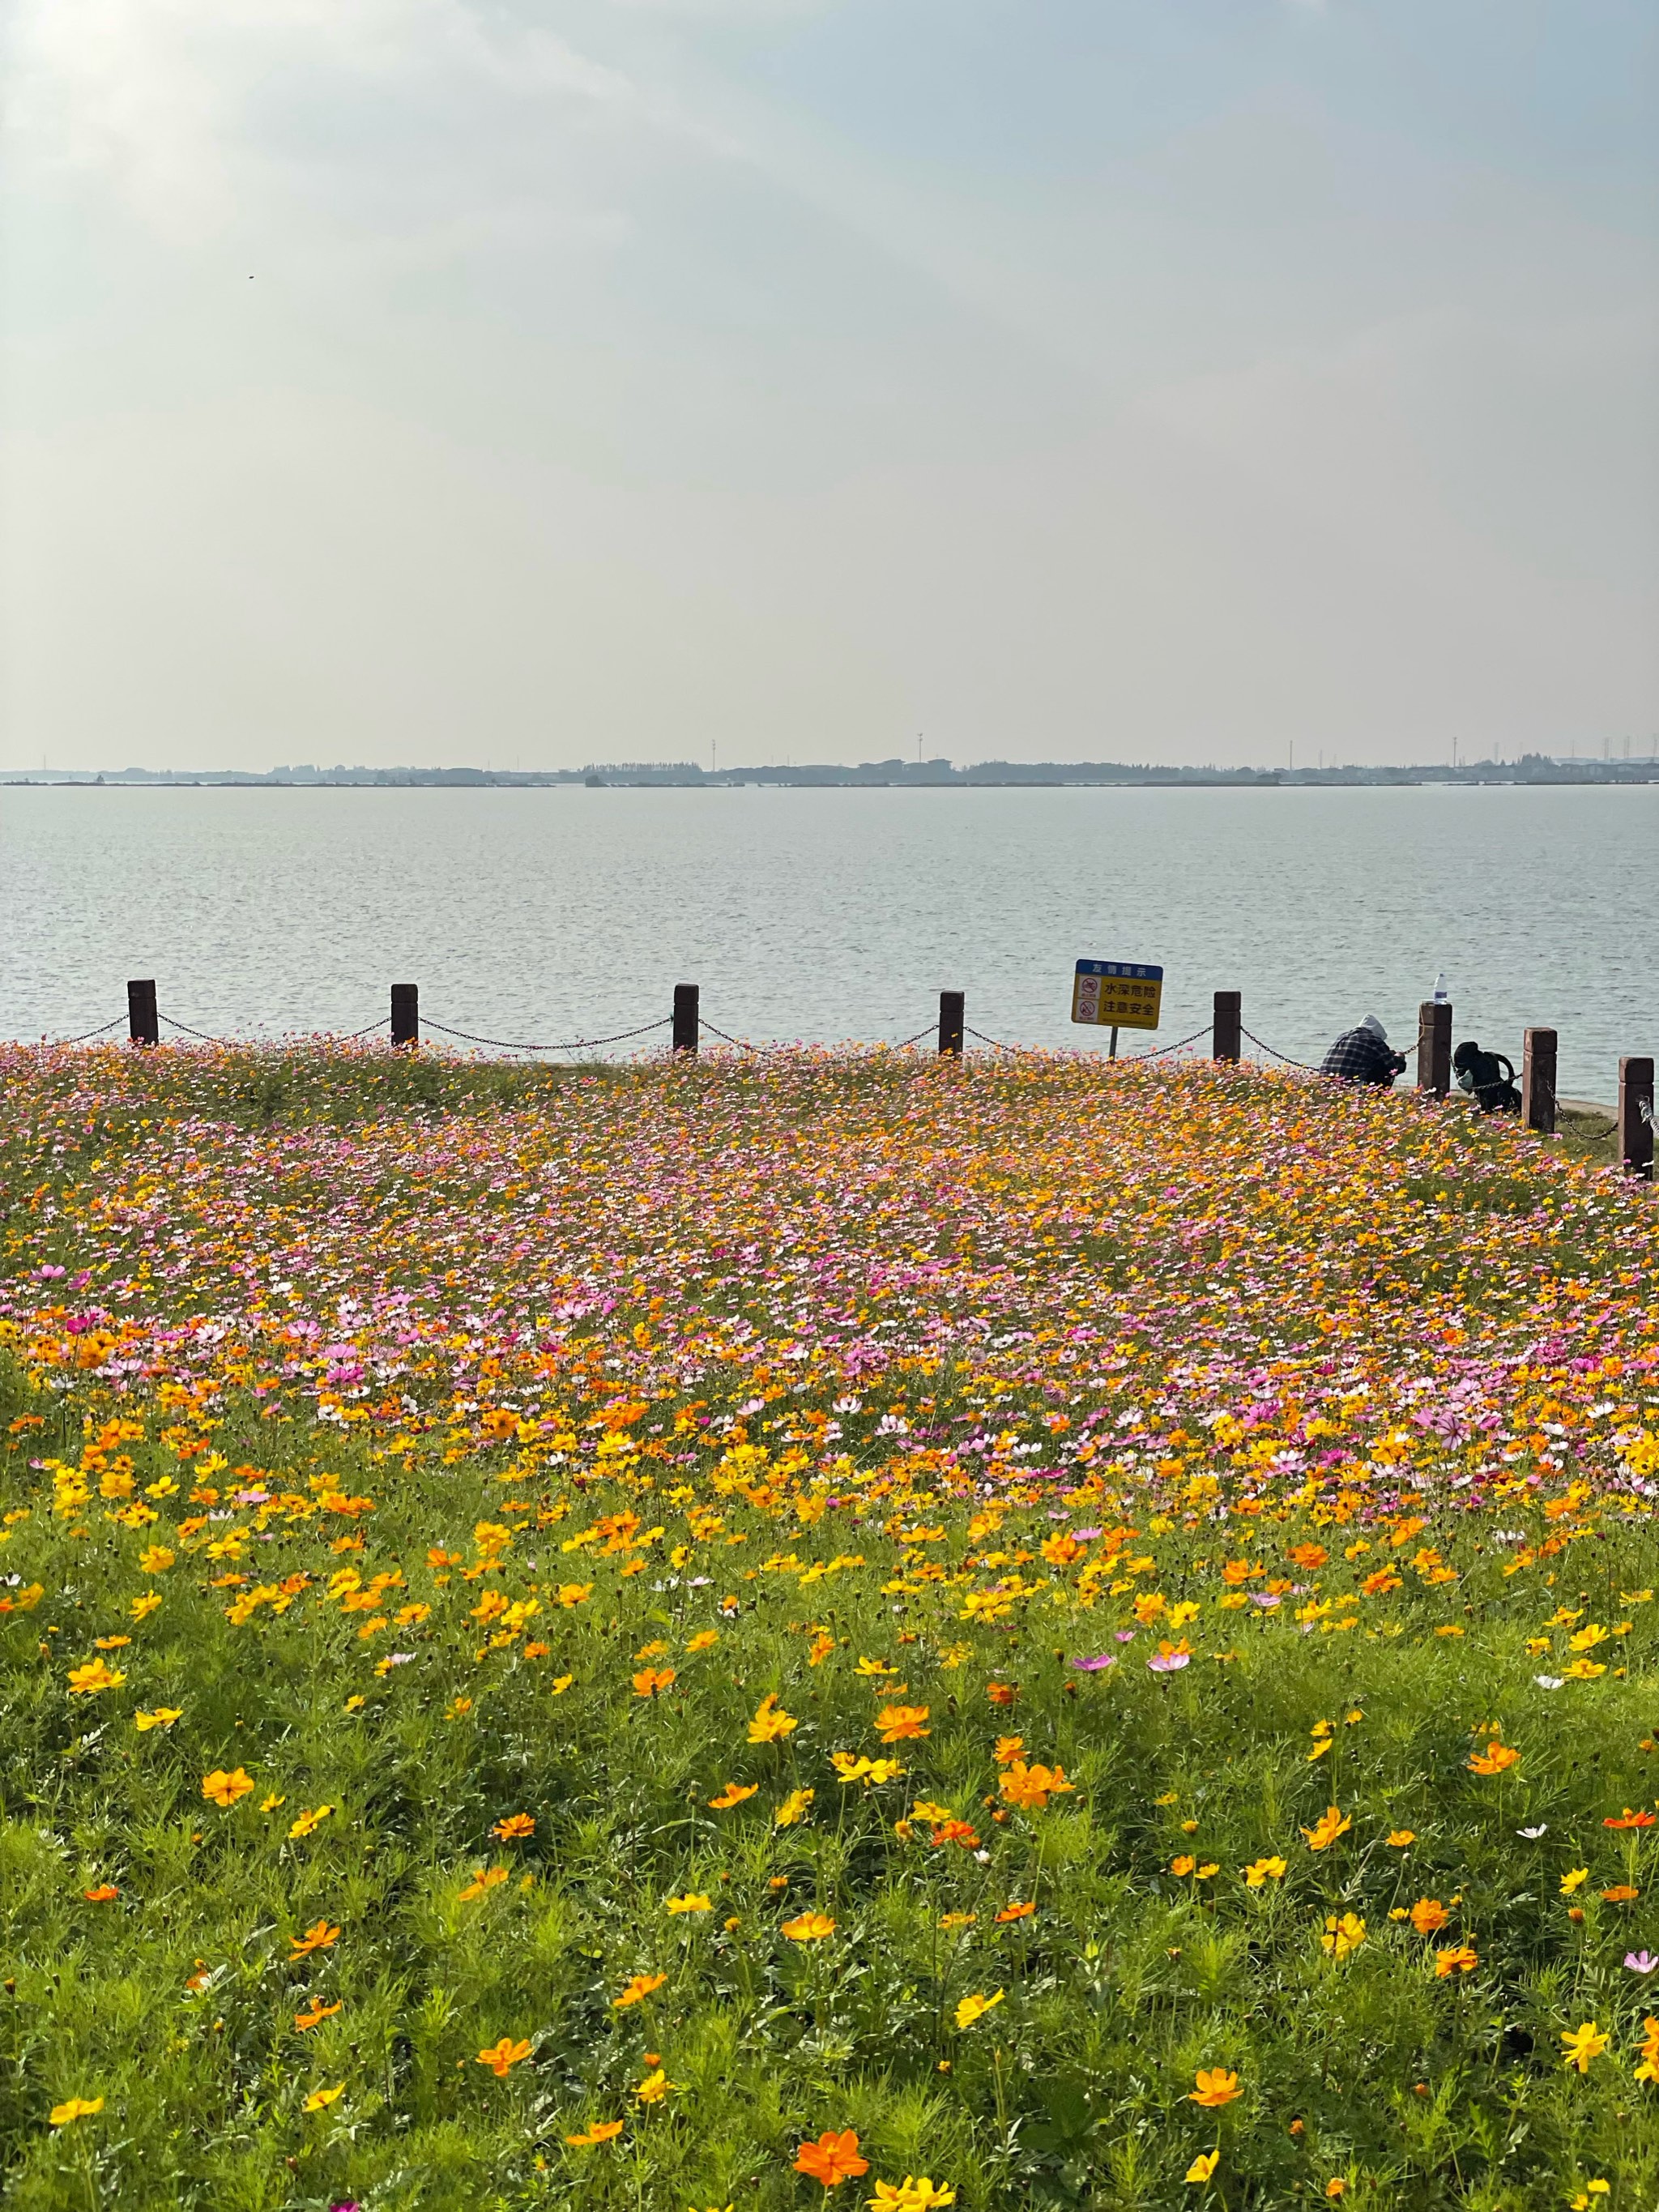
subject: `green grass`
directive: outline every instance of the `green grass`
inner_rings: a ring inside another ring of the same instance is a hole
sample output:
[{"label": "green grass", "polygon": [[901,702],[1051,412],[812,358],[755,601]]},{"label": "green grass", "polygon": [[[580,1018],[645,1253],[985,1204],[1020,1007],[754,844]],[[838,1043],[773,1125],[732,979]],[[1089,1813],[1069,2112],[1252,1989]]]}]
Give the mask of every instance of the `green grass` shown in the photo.
[{"label": "green grass", "polygon": [[[1600,1822],[1655,1790],[1646,1612],[1620,1650],[1632,1673],[1540,1695],[1523,1644],[1538,1612],[1473,1540],[1459,1553],[1463,1637],[1419,1638],[1441,1608],[1407,1598],[1385,1632],[1306,1636],[1236,1613],[1237,1658],[1158,1679],[1131,1653],[1103,1676],[1073,1673],[1039,1618],[1020,1632],[965,1631],[926,1593],[883,1595],[904,1553],[879,1525],[835,1538],[866,1557],[802,1599],[793,1581],[720,1564],[787,1547],[771,1516],[729,1497],[709,1586],[658,1590],[665,1552],[691,1538],[681,1509],[637,1498],[665,1527],[640,1576],[594,1564],[591,1599],[540,1616],[550,1654],[476,1656],[483,1634],[424,1562],[430,1544],[502,1516],[501,1488],[478,1470],[426,1470],[362,1518],[363,1553],[334,1553],[338,1515],[280,1516],[262,1574],[398,1571],[433,1617],[405,1634],[416,1660],[377,1679],[347,1614],[312,1602],[233,1628],[198,1558],[145,1581],[131,1532],[29,1518],[12,1528],[6,1565],[52,1595],[5,1623],[1,1863],[9,1946],[0,2111],[15,2206],[799,2205],[823,2193],[790,2169],[796,2144],[827,2126],[857,2128],[878,2174],[947,2177],[963,2204],[1175,2205],[1193,2155],[1218,2140],[1229,2203],[1291,2203],[1348,2178],[1350,2203],[1555,2205],[1575,2179],[1612,2172],[1632,2205],[1659,2186],[1659,2126],[1628,2069],[1646,1986],[1613,1958],[1641,1919],[1597,1894],[1621,1877],[1646,1887],[1653,1846]],[[884,1789],[836,1784],[826,1753],[875,1750],[864,1655],[896,1665],[933,1723]],[[165,1594],[126,1651],[146,1703],[184,1709],[173,1729],[135,1734],[127,1689],[68,1698],[63,1667],[123,1622],[140,1583]],[[1553,1593],[1601,1619],[1659,1570],[1646,1523],[1575,1546]],[[243,1409],[215,1442],[304,1497],[319,1467],[372,1488],[377,1474]],[[991,1820],[996,1737],[1010,1729],[1078,1785],[1040,1811]],[[1481,1968],[1452,1984],[1432,1978],[1425,1940],[1389,1914],[1423,1895],[1459,1899],[1447,1940],[1476,1930]],[[464,1593],[555,1585],[563,1528],[514,1512],[514,1544]],[[992,1855],[896,1838],[892,1823],[920,1796],[975,1821]],[[1559,2030],[1595,2017],[1626,2051],[1580,2077],[1560,2065]],[[1466,1770],[1474,1729],[1494,1722],[1526,1751],[1520,1772],[1484,1781]],[[1169,1530],[1157,1543],[1167,1591],[1185,1589],[1210,1534]],[[1186,2101],[1198,2067],[1235,2069],[1245,2094],[1214,2118]],[[680,1677],[663,1700],[631,1694],[635,1653],[659,1641]],[[768,1691],[800,1721],[783,1744],[750,1747],[746,1723]],[[1328,1912],[1362,1915],[1367,1941],[1339,1966],[1320,1948]],[[199,1776],[244,1765],[256,1790],[228,1811],[202,1801]],[[1299,1835],[1333,1800],[1355,1815],[1352,1834],[1316,1856]],[[499,2081],[475,2057],[502,2036],[531,2039],[535,2057]],[[657,2050],[678,2088],[648,2113],[629,2101]],[[824,1945],[790,1944],[780,1921],[810,1908],[837,1920]],[[79,1440],[50,1430],[13,1445],[7,1489],[32,1493],[20,1456]],[[289,1964],[289,1939],[322,1918],[343,1932],[322,1954]],[[771,1813],[797,1784],[817,1790],[810,1820],[778,1831]],[[48,2130],[48,2103],[101,2095],[102,2115]],[[623,2144],[570,2148],[589,2119],[625,2116]],[[667,1976],[645,2004],[617,2012],[611,2000],[635,1972]],[[1583,1924],[1567,1921],[1561,1875],[1589,1864]],[[1287,1876],[1252,1893],[1237,1869],[1276,1851]],[[961,1512],[928,1508],[947,1558],[966,1547]],[[959,2033],[956,2002],[1002,1989],[1002,2004]],[[1188,1847],[1223,1870],[1204,1884],[1168,1871]],[[311,1838],[287,1839],[296,1810],[337,1806]],[[664,1899],[702,1890],[712,1914],[669,1917]],[[485,1864],[510,1878],[468,1904],[458,1893]],[[732,1812],[707,1803],[731,1779],[760,1786]],[[810,1665],[805,1620],[835,1635],[834,1654]],[[534,1836],[503,1845],[490,1826],[523,1811]],[[341,2009],[303,2036],[293,2016],[319,1999]],[[141,1475],[172,1470],[169,1453],[132,1443]],[[1336,1750],[1310,1766],[1310,1730],[1334,1721]],[[340,2081],[341,2100],[307,2117],[304,2095]],[[1012,1709],[987,1701],[993,1678],[1018,1684]],[[992,1916],[1015,1899],[1039,1910],[999,1929]],[[690,1636],[712,1625],[720,1642],[688,1657]]]}]

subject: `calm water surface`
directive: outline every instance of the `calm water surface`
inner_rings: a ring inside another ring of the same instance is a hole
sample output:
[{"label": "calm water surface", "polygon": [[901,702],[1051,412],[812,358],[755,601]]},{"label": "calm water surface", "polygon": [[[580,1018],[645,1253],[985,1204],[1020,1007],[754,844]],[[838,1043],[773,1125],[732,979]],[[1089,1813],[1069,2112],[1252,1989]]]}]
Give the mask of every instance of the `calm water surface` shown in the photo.
[{"label": "calm water surface", "polygon": [[1103,1049],[1103,1037],[1069,1025],[1070,973],[1079,956],[1163,962],[1164,1042],[1206,1023],[1214,988],[1240,988],[1249,1029],[1304,1060],[1370,1010],[1409,1051],[1419,1005],[1443,969],[1456,1006],[1455,1030],[1516,1057],[1528,1022],[1560,1030],[1562,1091],[1608,1100],[1619,1054],[1659,1049],[1659,787],[1626,790],[892,791],[545,791],[0,790],[0,1036],[71,1036],[124,1012],[126,977],[155,975],[162,1011],[202,1030],[240,1036],[361,1027],[384,1014],[392,981],[418,981],[423,1016],[498,1039],[556,1042],[627,1029],[665,1013],[675,981],[699,981],[708,1020],[753,1040],[902,1039],[935,1019],[940,987],[965,989],[969,1024],[1000,1041]]}]

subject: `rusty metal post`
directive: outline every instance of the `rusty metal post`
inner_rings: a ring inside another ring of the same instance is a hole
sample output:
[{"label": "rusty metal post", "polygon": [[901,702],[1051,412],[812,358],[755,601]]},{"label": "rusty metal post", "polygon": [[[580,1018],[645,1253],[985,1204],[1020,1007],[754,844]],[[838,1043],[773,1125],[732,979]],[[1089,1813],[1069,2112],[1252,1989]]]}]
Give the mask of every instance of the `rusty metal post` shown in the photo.
[{"label": "rusty metal post", "polygon": [[391,986],[391,1042],[397,1047],[416,1046],[419,1040],[418,986],[409,983]]},{"label": "rusty metal post", "polygon": [[696,1056],[698,1052],[700,1027],[700,986],[683,983],[674,986],[671,1041],[672,1051]]},{"label": "rusty metal post", "polygon": [[965,995],[963,992],[945,990],[940,993],[937,1053],[960,1057],[963,1052],[965,1012]]},{"label": "rusty metal post", "polygon": [[1242,994],[1236,991],[1217,991],[1213,995],[1212,1027],[1212,1056],[1215,1060],[1237,1064],[1241,1058]]},{"label": "rusty metal post", "polygon": [[159,1024],[156,1000],[156,987],[154,979],[129,980],[127,984],[130,1039],[135,1044],[154,1046],[159,1044]]},{"label": "rusty metal post", "polygon": [[1553,1133],[1556,1125],[1556,1098],[1558,1034],[1554,1029],[1528,1028],[1524,1032],[1521,1085],[1522,1126],[1541,1134]]},{"label": "rusty metal post", "polygon": [[1651,1056],[1626,1056],[1620,1060],[1618,1097],[1618,1139],[1620,1157],[1626,1172],[1650,1182],[1654,1179],[1655,1139],[1654,1121],[1655,1095],[1655,1062]]},{"label": "rusty metal post", "polygon": [[1420,1004],[1417,1058],[1417,1087],[1443,1099],[1448,1096],[1451,1082],[1451,1043],[1453,1008],[1449,1002],[1431,1000]]}]

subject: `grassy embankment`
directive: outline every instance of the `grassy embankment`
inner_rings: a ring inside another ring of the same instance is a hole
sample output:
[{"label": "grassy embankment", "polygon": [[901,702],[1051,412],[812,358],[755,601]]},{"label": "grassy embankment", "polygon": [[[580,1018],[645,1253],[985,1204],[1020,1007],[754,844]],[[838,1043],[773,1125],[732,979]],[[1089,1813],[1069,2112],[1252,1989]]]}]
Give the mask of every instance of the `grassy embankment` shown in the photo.
[{"label": "grassy embankment", "polygon": [[[0,1328],[6,1365],[0,1863],[8,1930],[0,2125],[17,2206],[785,2206],[1273,2205],[1636,2206],[1659,2185],[1652,1826],[1659,1377],[1652,1196],[1462,1111],[1240,1073],[827,1059],[558,1076],[347,1053],[7,1055]],[[865,2168],[833,2181],[802,2146],[850,2130]]]}]

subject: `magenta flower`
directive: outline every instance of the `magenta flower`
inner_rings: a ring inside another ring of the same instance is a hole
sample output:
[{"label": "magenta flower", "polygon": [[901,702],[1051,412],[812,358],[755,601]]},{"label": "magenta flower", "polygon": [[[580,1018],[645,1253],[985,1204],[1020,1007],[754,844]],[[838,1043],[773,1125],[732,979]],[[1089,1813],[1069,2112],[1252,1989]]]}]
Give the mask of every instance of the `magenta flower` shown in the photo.
[{"label": "magenta flower", "polygon": [[1189,1663],[1190,1653],[1173,1650],[1167,1651],[1160,1650],[1147,1661],[1149,1670],[1162,1673],[1169,1673],[1183,1668]]},{"label": "magenta flower", "polygon": [[1070,1662],[1073,1668],[1082,1671],[1097,1672],[1109,1668],[1115,1663],[1115,1655],[1103,1654],[1088,1657],[1074,1657]]},{"label": "magenta flower", "polygon": [[1633,1952],[1626,1954],[1624,1962],[1626,1968],[1643,1976],[1651,1974],[1659,1965],[1659,1959],[1652,1955],[1644,1948],[1638,1953]]}]

